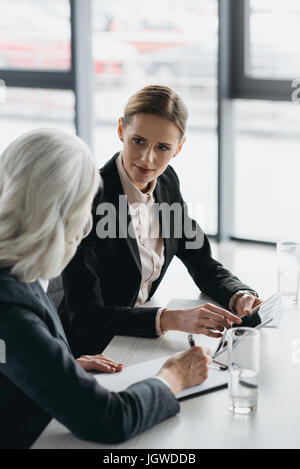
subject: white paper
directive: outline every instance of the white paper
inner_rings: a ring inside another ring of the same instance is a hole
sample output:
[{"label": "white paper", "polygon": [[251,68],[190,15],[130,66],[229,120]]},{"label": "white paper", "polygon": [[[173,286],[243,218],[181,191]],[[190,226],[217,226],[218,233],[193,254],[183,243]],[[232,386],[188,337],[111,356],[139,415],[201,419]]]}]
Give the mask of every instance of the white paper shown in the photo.
[{"label": "white paper", "polygon": [[[129,386],[135,383],[151,377],[155,376],[163,364],[169,357],[165,357],[129,366],[124,368],[122,372],[117,372],[113,374],[95,374],[94,376],[98,383],[112,391],[118,392],[124,390]],[[209,371],[209,375],[206,381],[199,385],[181,391],[176,397],[180,398],[201,392],[206,392],[214,388],[227,384],[228,380],[228,375],[227,371],[221,371],[217,370],[212,367]]]}]

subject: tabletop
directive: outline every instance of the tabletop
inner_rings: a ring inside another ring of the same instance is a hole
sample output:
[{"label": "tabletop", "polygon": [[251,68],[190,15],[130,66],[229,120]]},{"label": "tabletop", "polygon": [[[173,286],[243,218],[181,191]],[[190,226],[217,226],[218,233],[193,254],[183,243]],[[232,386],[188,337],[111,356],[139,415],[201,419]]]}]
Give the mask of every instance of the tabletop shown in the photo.
[{"label": "tabletop", "polygon": [[[284,306],[279,328],[266,328],[261,330],[261,367],[257,413],[250,415],[232,415],[228,410],[229,399],[227,388],[189,399],[180,403],[180,414],[164,422],[124,443],[115,445],[106,445],[79,440],[70,433],[68,429],[55,420],[51,422],[33,446],[34,449],[47,448],[81,449],[86,448],[126,449],[153,448],[182,448],[186,449],[207,448],[300,448],[300,309],[298,305]],[[169,355],[187,348],[187,334],[175,331],[171,331],[157,339],[116,336],[107,347],[104,354],[127,365],[133,364]],[[258,273],[258,283],[265,297],[274,293],[275,284],[269,273]],[[178,273],[175,268],[173,277],[171,276],[165,287],[163,295],[157,295],[150,304],[162,304],[160,298],[166,298],[166,288],[170,290],[170,285],[174,286]],[[208,346],[214,350],[216,346],[216,340],[200,335],[196,337],[198,345]],[[189,286],[184,291],[185,297],[194,298],[199,297],[199,292]]]}]

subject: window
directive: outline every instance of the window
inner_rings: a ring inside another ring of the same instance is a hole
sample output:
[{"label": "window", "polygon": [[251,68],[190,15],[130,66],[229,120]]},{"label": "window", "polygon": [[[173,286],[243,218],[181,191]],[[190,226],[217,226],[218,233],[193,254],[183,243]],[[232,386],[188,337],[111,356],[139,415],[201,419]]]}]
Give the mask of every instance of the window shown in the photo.
[{"label": "window", "polygon": [[232,3],[231,27],[233,32],[232,51],[232,89],[230,97],[234,99],[235,117],[234,125],[235,129],[234,194],[234,220],[233,237],[274,242],[279,239],[286,238],[292,239],[300,236],[300,225],[297,214],[300,208],[300,194],[298,181],[300,145],[299,125],[300,121],[299,107],[291,102],[293,89],[291,85],[293,80],[300,77],[299,44],[300,5],[298,1],[290,0],[284,2],[277,0],[243,0]]},{"label": "window", "polygon": [[6,84],[6,99],[0,103],[0,115],[1,137],[0,152],[13,140],[25,132],[40,127],[53,127],[63,129],[74,132],[74,94],[71,88],[71,60],[70,39],[71,35],[70,16],[70,2],[66,0],[54,0],[47,2],[40,0],[1,0],[0,30],[0,77]]},{"label": "window", "polygon": [[70,8],[68,0],[53,0],[49,1],[39,0],[1,0],[0,29],[0,69],[20,69],[31,70],[35,69],[42,70],[66,70],[70,68]]},{"label": "window", "polygon": [[1,130],[0,155],[8,144],[25,132],[36,128],[47,127],[54,127],[71,132],[75,132],[73,121],[74,117],[74,95],[72,91],[66,90],[49,90],[18,88],[8,87],[6,91],[6,102],[0,105],[0,126]]},{"label": "window", "polygon": [[299,184],[300,166],[300,118],[299,107],[291,103],[259,101],[251,101],[237,100],[236,105],[236,120],[235,189],[235,219],[234,236],[242,238],[274,242],[280,239],[300,238],[300,188]]},{"label": "window", "polygon": [[[175,88],[187,104],[190,114],[187,131],[187,140],[182,151],[172,163],[180,178],[182,192],[191,212],[208,234],[217,234],[220,240],[231,236],[259,240],[274,241],[280,237],[294,237],[299,225],[295,214],[299,212],[297,175],[299,171],[299,107],[291,103],[293,79],[300,79],[299,45],[300,41],[300,5],[298,0],[170,0],[84,0],[51,0],[2,0],[0,23],[0,78],[7,84],[7,101],[0,104],[0,125],[4,130],[0,146],[5,147],[14,137],[34,127],[53,126],[74,130],[74,103],[76,99],[76,131],[90,143],[92,130],[94,134],[94,151],[99,167],[122,148],[117,135],[117,122],[129,97],[140,88],[150,83],[162,83]],[[91,18],[94,74],[92,100],[89,67]],[[217,97],[217,62],[220,55],[219,92]],[[90,102],[94,105],[94,125],[90,125]],[[235,140],[235,158],[230,144]],[[218,35],[220,29],[220,47],[218,51]]]},{"label": "window", "polygon": [[300,4],[299,0],[250,0],[249,57],[249,67],[248,72],[250,76],[258,78],[285,79],[299,78],[300,74],[299,46],[300,42]]}]

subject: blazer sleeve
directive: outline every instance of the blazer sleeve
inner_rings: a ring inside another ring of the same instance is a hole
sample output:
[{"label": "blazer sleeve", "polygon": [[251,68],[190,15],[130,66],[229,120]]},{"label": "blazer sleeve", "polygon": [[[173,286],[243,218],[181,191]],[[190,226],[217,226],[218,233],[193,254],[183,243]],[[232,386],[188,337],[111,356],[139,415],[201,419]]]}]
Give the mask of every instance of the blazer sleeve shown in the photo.
[{"label": "blazer sleeve", "polygon": [[93,245],[83,243],[79,247],[77,252],[62,274],[64,293],[64,299],[59,308],[59,313],[73,352],[76,357],[85,354],[95,354],[103,350],[114,335],[125,335],[145,337],[158,337],[155,322],[158,307],[143,307],[111,306],[104,303],[102,295],[101,282],[98,273],[98,262],[96,250]]},{"label": "blazer sleeve", "polygon": [[174,415],[179,411],[178,401],[169,389],[159,380],[151,378],[132,385],[124,391],[119,393],[111,392],[98,384],[94,378],[82,369],[74,359],[61,339],[52,335],[44,322],[33,313],[20,307],[12,307],[2,308],[0,323],[1,335],[6,343],[6,363],[1,365],[1,372],[25,394],[52,417],[56,419],[64,425],[76,436],[83,439],[106,443],[116,443],[124,441],[151,427],[165,419]]},{"label": "blazer sleeve", "polygon": [[182,236],[179,241],[178,248],[176,254],[186,266],[189,273],[200,290],[219,303],[225,308],[229,308],[229,303],[232,296],[239,290],[247,290],[255,292],[255,290],[242,282],[219,262],[213,258],[209,241],[196,221],[189,217],[186,203],[181,196],[178,177],[172,167],[172,172],[176,179],[178,190],[180,194],[180,201],[182,208],[182,223],[183,225]]}]

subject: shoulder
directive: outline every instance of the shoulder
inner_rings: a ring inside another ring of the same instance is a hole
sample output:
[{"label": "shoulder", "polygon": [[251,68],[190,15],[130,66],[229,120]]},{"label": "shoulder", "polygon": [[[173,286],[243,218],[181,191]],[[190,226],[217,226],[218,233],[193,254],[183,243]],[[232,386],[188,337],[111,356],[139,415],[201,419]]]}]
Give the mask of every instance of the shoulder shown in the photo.
[{"label": "shoulder", "polygon": [[117,172],[117,168],[116,161],[120,154],[120,152],[118,152],[114,154],[112,158],[109,159],[99,170],[100,175],[104,178],[105,178],[112,173],[113,173]]},{"label": "shoulder", "polygon": [[14,310],[24,311],[24,316],[32,319],[44,318],[46,313],[46,309],[42,301],[41,301],[45,295],[44,291],[38,281],[31,283],[23,283],[15,276],[10,273],[10,269],[0,269],[0,311],[10,311],[11,315]]},{"label": "shoulder", "polygon": [[170,186],[175,184],[176,188],[180,189],[180,182],[177,174],[174,169],[171,165],[168,165],[166,169],[159,178],[160,182],[166,185],[170,185]]},{"label": "shoulder", "polygon": [[111,197],[118,193],[122,193],[122,188],[116,162],[117,159],[121,152],[118,152],[111,158],[99,169],[99,174],[101,178],[103,183],[100,187],[94,199],[93,205],[93,209],[95,209],[99,203],[103,202],[107,200],[110,201]]},{"label": "shoulder", "polygon": [[56,325],[55,314],[49,303],[47,296],[38,282],[30,283],[23,283],[11,274],[3,275],[0,268],[0,336],[5,342],[9,350],[26,342],[30,349],[32,341],[39,342],[40,338],[43,334],[56,336],[59,331],[59,325]]}]

